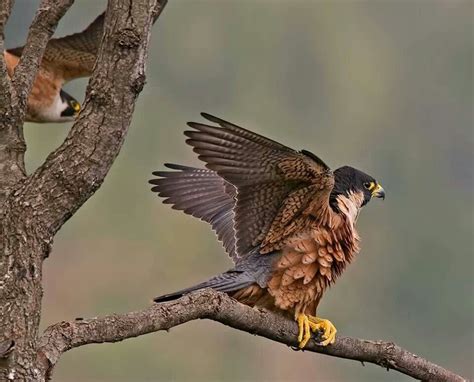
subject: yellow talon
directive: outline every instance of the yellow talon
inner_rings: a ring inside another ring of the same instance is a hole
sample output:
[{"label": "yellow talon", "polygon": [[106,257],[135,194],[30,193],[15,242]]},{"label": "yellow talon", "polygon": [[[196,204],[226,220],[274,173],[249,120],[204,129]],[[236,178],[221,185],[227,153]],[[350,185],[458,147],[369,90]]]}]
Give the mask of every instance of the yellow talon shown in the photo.
[{"label": "yellow talon", "polygon": [[297,318],[299,329],[299,333],[298,337],[299,347],[302,348],[305,346],[311,337],[310,325],[309,323],[308,316],[307,316],[303,314],[299,314]]},{"label": "yellow talon", "polygon": [[337,331],[335,327],[329,320],[303,314],[298,314],[296,318],[298,324],[299,332],[298,336],[299,348],[303,349],[311,337],[311,332],[316,332],[322,331],[322,335],[323,341],[318,344],[321,346],[326,346],[335,342],[336,335]]}]

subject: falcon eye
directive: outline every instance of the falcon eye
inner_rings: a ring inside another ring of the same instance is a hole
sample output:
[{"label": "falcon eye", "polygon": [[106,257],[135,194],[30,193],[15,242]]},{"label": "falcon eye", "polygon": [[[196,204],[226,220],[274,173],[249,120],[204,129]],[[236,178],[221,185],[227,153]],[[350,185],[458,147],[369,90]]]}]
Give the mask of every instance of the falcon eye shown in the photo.
[{"label": "falcon eye", "polygon": [[368,190],[372,190],[370,189],[373,188],[374,184],[373,182],[366,182],[362,185]]}]

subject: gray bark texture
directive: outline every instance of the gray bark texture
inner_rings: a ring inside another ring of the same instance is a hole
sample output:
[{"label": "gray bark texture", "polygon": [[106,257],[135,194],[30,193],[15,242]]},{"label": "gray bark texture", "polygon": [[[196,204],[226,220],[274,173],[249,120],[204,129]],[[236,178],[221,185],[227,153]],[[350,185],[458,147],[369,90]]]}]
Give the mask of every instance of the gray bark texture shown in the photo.
[{"label": "gray bark texture", "polygon": [[[56,323],[39,334],[42,294],[42,267],[44,259],[49,255],[55,235],[62,226],[99,188],[118,154],[130,125],[136,99],[145,84],[145,66],[152,24],[163,10],[167,0],[108,0],[103,39],[94,71],[89,83],[82,111],[62,145],[48,156],[43,165],[30,175],[25,173],[24,156],[26,148],[22,130],[28,96],[46,45],[60,19],[73,4],[73,0],[42,0],[30,29],[25,50],[12,78],[7,75],[3,54],[4,44],[4,29],[15,0],[2,0],[0,4],[0,367],[0,381],[46,381],[51,379],[53,370],[63,353],[74,348],[92,343],[115,342],[176,326],[195,319],[210,319],[240,330],[292,346],[296,346],[297,325],[293,321],[273,313],[244,306],[223,294],[207,290],[164,304],[155,304],[138,312]],[[461,377],[391,343],[363,340],[340,336],[334,345],[322,348],[312,340],[304,350],[376,364],[388,369],[393,369],[417,379],[435,381],[465,381]]]},{"label": "gray bark texture", "polygon": [[[49,254],[55,233],[100,186],[119,152],[129,127],[136,98],[145,84],[145,65],[151,29],[156,12],[162,9],[156,0],[109,0],[103,39],[94,73],[90,80],[83,110],[63,144],[48,157],[43,165],[31,175],[26,175],[23,157],[26,147],[22,132],[27,97],[47,43],[60,19],[72,4],[73,0],[42,0],[32,24],[24,53],[12,79],[7,77],[2,53],[0,57],[0,81],[3,88],[0,95],[0,330],[0,343],[10,351],[0,370],[0,381],[41,381],[48,377],[38,366],[38,332],[41,310],[42,288],[42,262]],[[11,1],[0,3],[1,46],[3,46],[3,28],[13,5]]]}]

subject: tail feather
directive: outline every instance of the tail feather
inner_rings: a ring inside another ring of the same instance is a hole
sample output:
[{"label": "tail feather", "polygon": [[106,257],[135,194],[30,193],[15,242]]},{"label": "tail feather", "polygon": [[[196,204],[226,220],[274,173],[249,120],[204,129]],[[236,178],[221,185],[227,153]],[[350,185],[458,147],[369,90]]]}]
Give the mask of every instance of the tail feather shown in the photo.
[{"label": "tail feather", "polygon": [[194,291],[195,291],[207,288],[211,288],[226,293],[235,291],[251,285],[256,281],[246,272],[232,270],[216,276],[204,282],[188,288],[154,298],[153,301],[158,303],[162,302],[171,301],[179,298]]}]

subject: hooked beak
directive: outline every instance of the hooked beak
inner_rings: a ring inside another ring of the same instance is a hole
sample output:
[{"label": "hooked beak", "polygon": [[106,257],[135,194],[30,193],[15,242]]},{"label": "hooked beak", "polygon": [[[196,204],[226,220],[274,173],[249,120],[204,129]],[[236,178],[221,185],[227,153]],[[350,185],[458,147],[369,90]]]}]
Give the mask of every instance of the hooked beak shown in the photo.
[{"label": "hooked beak", "polygon": [[372,197],[375,197],[385,199],[385,192],[381,185],[377,183],[376,187],[373,189],[371,193]]}]

